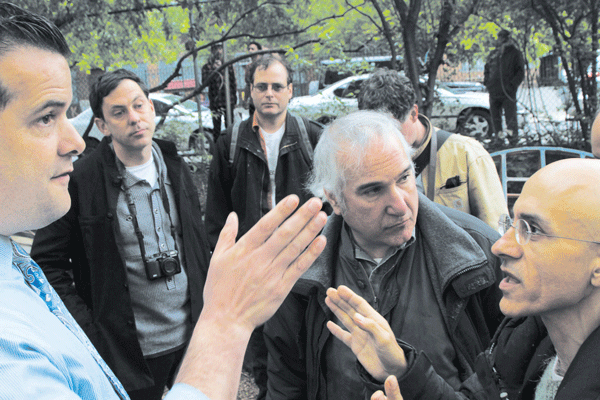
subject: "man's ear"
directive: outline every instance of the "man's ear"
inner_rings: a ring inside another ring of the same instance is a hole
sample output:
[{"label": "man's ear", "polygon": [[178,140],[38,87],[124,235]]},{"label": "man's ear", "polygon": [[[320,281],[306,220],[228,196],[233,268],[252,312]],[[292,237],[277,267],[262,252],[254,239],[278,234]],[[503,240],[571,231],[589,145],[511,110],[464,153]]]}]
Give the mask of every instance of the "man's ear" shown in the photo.
[{"label": "man's ear", "polygon": [[594,287],[599,288],[600,288],[600,255],[597,255],[593,262],[593,268],[591,272],[591,283]]},{"label": "man's ear", "polygon": [[415,122],[418,118],[418,105],[416,104],[414,104],[413,107],[410,112],[410,117],[413,122]]},{"label": "man's ear", "polygon": [[94,121],[96,125],[100,131],[104,136],[110,137],[111,135],[106,125],[106,123],[103,119],[99,118],[95,118]]},{"label": "man's ear", "polygon": [[325,195],[328,201],[331,205],[335,214],[340,215],[342,215],[342,207],[341,209],[340,203],[333,194],[326,190],[324,190]]}]

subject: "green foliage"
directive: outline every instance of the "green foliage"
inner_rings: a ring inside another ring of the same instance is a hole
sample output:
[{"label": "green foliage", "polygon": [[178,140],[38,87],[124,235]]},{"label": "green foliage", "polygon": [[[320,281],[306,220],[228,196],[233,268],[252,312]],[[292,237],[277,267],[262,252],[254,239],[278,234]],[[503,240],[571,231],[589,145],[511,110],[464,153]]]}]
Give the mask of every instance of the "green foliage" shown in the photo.
[{"label": "green foliage", "polygon": [[174,142],[179,150],[184,150],[188,149],[188,145],[189,137],[197,126],[198,125],[188,122],[172,119],[159,126],[155,133],[155,137],[167,140]]}]

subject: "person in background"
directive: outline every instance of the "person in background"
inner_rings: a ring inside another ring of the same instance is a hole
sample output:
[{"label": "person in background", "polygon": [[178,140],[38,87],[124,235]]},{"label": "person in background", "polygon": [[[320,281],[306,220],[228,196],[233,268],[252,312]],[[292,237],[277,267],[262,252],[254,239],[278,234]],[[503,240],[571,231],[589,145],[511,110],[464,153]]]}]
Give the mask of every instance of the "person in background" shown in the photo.
[{"label": "person in background", "polygon": [[[223,122],[226,128],[228,127],[227,110],[227,97],[225,77],[225,70],[217,71],[225,63],[223,47],[222,43],[216,43],[211,46],[211,55],[206,64],[203,65],[201,70],[203,85],[208,87],[209,107],[212,113],[213,123],[213,135],[215,143],[220,134]],[[232,113],[231,118],[233,122],[233,111],[237,102],[237,84],[233,65],[228,65],[227,70],[229,78],[229,105]]]},{"label": "person in background", "polygon": [[[61,32],[48,20],[10,3],[0,2],[0,340],[0,397],[11,399],[128,399],[127,393],[73,318],[36,263],[10,237],[14,233],[43,227],[63,216],[72,207],[68,189],[73,159],[84,150],[84,142],[66,117],[72,98],[71,74],[67,60],[70,50]],[[238,222],[235,213],[228,218],[214,252],[204,288],[204,306],[196,324],[173,388],[163,399],[212,400],[236,398],[243,357],[251,332],[273,314],[300,275],[309,267],[325,246],[325,239],[317,236],[326,221],[319,199],[309,200],[291,216],[300,201],[295,195],[283,200],[246,235],[236,242]],[[96,252],[108,251],[102,242],[97,242]],[[96,217],[96,223],[109,216]]]},{"label": "person in background", "polygon": [[[246,85],[245,90],[245,97],[247,107],[249,111],[249,115],[251,116],[254,114],[255,108],[252,100],[251,91],[252,78],[251,73],[252,67],[252,63],[258,60],[262,55],[253,55],[250,62],[245,67],[245,81]],[[254,53],[264,48],[261,45],[261,44],[255,41],[248,42],[247,49],[248,53]]]},{"label": "person in background", "polygon": [[[286,109],[293,92],[292,71],[288,63],[278,56],[266,55],[252,64],[252,96],[256,111],[250,118],[231,127],[217,141],[209,172],[205,220],[209,241],[214,245],[229,213],[236,212],[240,219],[239,235],[244,234],[264,215],[288,194],[297,194],[302,204],[312,196],[304,186],[312,168],[312,152],[322,130],[321,125],[304,118],[291,115]],[[250,343],[245,367],[251,371],[259,388],[258,400],[264,398],[266,391],[266,370],[267,356],[261,327],[258,327]]]},{"label": "person in background", "polygon": [[[409,342],[397,342],[387,322],[363,299],[346,287],[329,290],[326,302],[348,331],[333,323],[328,325],[335,336],[352,349],[365,369],[362,378],[369,383],[371,390],[382,389],[381,383],[392,374],[388,395],[389,400],[401,399],[399,392],[407,399],[550,399],[598,399],[600,395],[600,370],[596,367],[600,356],[600,208],[596,205],[600,194],[600,161],[592,159],[567,159],[552,163],[541,169],[529,178],[514,206],[514,220],[506,214],[499,222],[499,231],[504,235],[492,246],[492,252],[502,259],[503,278],[499,287],[503,294],[499,304],[506,318],[496,333],[491,345],[479,358],[475,374],[465,381],[458,391],[436,373],[428,359],[428,351],[417,350]],[[392,387],[393,380],[399,381],[399,391]]]},{"label": "person in background", "polygon": [[203,305],[202,294],[210,257],[210,251],[204,228],[199,200],[188,165],[178,155],[174,143],[154,139],[155,111],[147,88],[138,76],[127,70],[121,69],[102,75],[91,88],[90,101],[96,124],[105,137],[92,153],[76,162],[70,179],[69,194],[73,200],[70,211],[59,220],[37,231],[33,243],[31,253],[75,319],[124,386],[132,399],[160,400],[166,386],[170,385],[182,358]]},{"label": "person in background", "polygon": [[401,125],[402,133],[414,152],[412,157],[415,164],[417,176],[417,186],[431,201],[474,215],[495,229],[499,216],[507,213],[507,205],[504,199],[502,187],[494,162],[489,154],[478,141],[472,138],[448,132],[434,127],[428,118],[420,114],[416,100],[414,89],[409,79],[394,70],[380,69],[372,73],[370,77],[362,83],[358,98],[359,109],[389,112]]},{"label": "person in background", "polygon": [[492,135],[498,137],[503,130],[502,117],[504,111],[509,141],[512,145],[518,144],[517,93],[518,88],[524,79],[524,61],[522,53],[512,39],[509,31],[503,29],[498,34],[495,48],[489,53],[484,69],[484,82],[489,94],[490,111],[492,120]]}]

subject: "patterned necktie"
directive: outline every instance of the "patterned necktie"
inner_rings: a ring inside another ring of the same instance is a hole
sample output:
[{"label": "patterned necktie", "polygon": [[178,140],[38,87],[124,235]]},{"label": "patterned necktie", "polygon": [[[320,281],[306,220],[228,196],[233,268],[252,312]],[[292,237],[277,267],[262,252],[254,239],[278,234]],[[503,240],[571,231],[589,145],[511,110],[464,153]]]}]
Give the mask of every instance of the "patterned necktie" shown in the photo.
[{"label": "patterned necktie", "polygon": [[101,357],[86,335],[68,311],[59,296],[49,284],[40,268],[18,244],[11,240],[13,255],[13,264],[17,266],[24,276],[25,280],[33,291],[37,293],[46,304],[49,309],[85,346],[96,361],[104,373],[111,383],[115,391],[121,399],[129,399],[128,395],[123,387],[111,370]]}]

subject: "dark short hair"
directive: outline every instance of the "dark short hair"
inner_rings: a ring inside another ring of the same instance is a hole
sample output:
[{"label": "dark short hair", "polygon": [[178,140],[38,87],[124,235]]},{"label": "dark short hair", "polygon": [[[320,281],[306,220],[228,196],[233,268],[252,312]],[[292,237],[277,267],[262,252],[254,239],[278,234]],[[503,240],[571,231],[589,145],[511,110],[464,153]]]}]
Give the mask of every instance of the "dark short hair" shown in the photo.
[{"label": "dark short hair", "polygon": [[511,37],[511,32],[505,29],[502,29],[498,34],[498,38],[501,39],[505,40]]},{"label": "dark short hair", "polygon": [[104,119],[103,113],[102,111],[103,99],[111,93],[123,80],[128,79],[137,83],[144,93],[147,98],[149,97],[149,90],[143,81],[134,73],[128,70],[123,69],[119,69],[114,71],[106,73],[98,78],[91,87],[89,99],[91,108],[95,117],[97,118]]},{"label": "dark short hair", "polygon": [[[11,3],[5,2],[0,2],[0,58],[8,52],[18,47],[30,46],[56,53],[68,58],[70,54],[70,49],[64,37],[58,28],[46,18],[23,9]],[[5,108],[11,98],[11,94],[3,84],[0,76],[0,110]]]},{"label": "dark short hair", "polygon": [[292,83],[293,73],[294,71],[286,60],[278,55],[274,54],[266,54],[259,59],[255,61],[251,64],[250,69],[251,82],[253,85],[254,81],[255,73],[257,69],[264,70],[268,69],[271,65],[277,62],[283,65],[287,72],[287,83],[290,84]]},{"label": "dark short hair", "polygon": [[247,48],[251,46],[253,43],[256,46],[258,50],[262,50],[262,45],[259,43],[255,41],[251,41],[247,44]]},{"label": "dark short hair", "polygon": [[405,76],[397,71],[384,69],[379,69],[372,73],[370,77],[362,83],[358,97],[358,106],[360,110],[367,110],[384,111],[389,113],[400,122],[404,122],[406,118],[416,102],[416,95],[411,81]]}]

